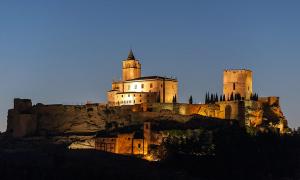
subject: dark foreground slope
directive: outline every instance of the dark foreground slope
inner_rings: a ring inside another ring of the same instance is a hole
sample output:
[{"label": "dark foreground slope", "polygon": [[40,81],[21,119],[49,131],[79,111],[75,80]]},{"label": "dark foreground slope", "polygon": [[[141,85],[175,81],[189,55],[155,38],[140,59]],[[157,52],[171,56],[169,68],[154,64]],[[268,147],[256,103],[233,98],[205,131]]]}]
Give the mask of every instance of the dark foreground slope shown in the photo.
[{"label": "dark foreground slope", "polygon": [[[172,178],[173,179],[178,177],[176,172],[169,172],[158,169],[156,164],[145,161],[137,158],[126,156],[122,156],[99,152],[92,150],[78,150],[60,151],[56,150],[56,152],[18,151],[20,152],[0,152],[0,163],[1,179],[47,179],[168,179]],[[182,178],[188,176],[184,175]]]}]

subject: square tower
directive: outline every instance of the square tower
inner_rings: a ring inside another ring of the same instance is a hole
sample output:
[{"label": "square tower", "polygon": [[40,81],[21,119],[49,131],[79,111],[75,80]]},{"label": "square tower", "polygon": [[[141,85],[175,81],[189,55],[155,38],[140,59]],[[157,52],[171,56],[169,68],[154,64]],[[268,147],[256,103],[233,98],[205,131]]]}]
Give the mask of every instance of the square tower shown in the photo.
[{"label": "square tower", "polygon": [[251,94],[253,93],[252,80],[253,82],[252,76],[252,72],[251,70],[243,69],[238,69],[234,70],[224,70],[223,83],[223,94],[225,95],[226,99],[227,100],[231,95],[231,94],[235,95],[236,94],[240,94],[242,98],[243,98],[246,100],[250,100]]},{"label": "square tower", "polygon": [[122,74],[123,81],[125,81],[133,79],[140,78],[141,76],[141,65],[139,61],[135,59],[134,55],[133,54],[132,50],[130,50],[129,54],[127,59],[123,61]]}]

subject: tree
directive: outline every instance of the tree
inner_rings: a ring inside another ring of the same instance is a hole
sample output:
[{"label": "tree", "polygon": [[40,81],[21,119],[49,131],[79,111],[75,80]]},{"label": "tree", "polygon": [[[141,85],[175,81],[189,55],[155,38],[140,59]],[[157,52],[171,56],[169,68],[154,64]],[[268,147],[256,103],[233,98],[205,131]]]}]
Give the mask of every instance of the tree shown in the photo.
[{"label": "tree", "polygon": [[193,104],[193,99],[192,94],[189,99],[189,104]]},{"label": "tree", "polygon": [[177,103],[177,98],[176,93],[174,97],[173,95],[173,100],[172,101],[173,103]]},{"label": "tree", "polygon": [[233,101],[234,100],[234,96],[232,91],[230,98],[230,101]]}]

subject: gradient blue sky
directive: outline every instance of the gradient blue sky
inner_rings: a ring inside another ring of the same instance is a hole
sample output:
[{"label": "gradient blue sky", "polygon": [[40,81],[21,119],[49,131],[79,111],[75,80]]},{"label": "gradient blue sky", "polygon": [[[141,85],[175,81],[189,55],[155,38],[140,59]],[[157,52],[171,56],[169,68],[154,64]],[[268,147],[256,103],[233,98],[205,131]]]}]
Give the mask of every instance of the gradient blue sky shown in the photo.
[{"label": "gradient blue sky", "polygon": [[88,100],[95,102],[104,102],[106,98],[106,90],[110,89],[112,79],[117,79],[121,77],[121,60],[126,58],[129,48],[133,48],[136,56],[141,60],[144,75],[157,75],[176,76],[180,83],[180,101],[186,101],[191,94],[197,102],[203,101],[203,97],[206,91],[221,92],[222,84],[222,70],[229,68],[251,68],[254,72],[254,89],[262,96],[280,96],[282,107],[291,127],[300,127],[299,112],[300,94],[299,72],[300,62],[300,1],[273,1],[213,0],[180,0],[154,0],[148,1],[134,0],[97,0],[0,0],[0,7],[0,130],[5,131],[7,110],[12,107],[14,97],[31,98],[33,102],[75,104],[84,103]]}]

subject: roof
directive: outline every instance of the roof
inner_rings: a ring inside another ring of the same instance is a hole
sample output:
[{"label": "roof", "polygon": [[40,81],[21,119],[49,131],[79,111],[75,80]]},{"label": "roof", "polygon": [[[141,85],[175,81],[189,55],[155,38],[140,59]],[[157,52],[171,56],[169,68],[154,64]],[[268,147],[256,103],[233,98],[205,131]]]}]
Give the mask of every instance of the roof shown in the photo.
[{"label": "roof", "polygon": [[133,53],[132,49],[130,49],[127,60],[135,60],[135,57]]},{"label": "roof", "polygon": [[119,128],[112,130],[104,130],[97,132],[96,137],[109,138],[117,137],[119,133],[120,134],[123,134],[134,133],[138,131],[141,131],[142,126],[140,125],[130,125],[132,126],[128,126]]},{"label": "roof", "polygon": [[158,79],[165,80],[170,80],[177,81],[177,79],[173,78],[164,77],[160,76],[143,76],[145,77],[135,78],[137,79],[126,80],[128,81],[143,80],[154,80]]}]

